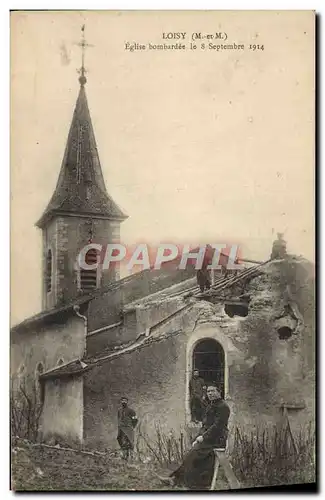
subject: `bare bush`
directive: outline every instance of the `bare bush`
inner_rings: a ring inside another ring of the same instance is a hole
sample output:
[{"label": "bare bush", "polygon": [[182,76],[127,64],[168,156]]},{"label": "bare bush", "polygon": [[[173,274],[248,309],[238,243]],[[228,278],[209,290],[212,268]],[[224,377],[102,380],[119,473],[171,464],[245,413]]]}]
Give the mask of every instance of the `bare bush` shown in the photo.
[{"label": "bare bush", "polygon": [[[238,427],[234,429],[234,443],[229,456],[235,475],[244,487],[251,487],[306,483],[315,481],[315,432],[311,422],[295,435],[291,432],[289,421],[287,426],[280,431],[276,427],[272,429],[263,427],[252,433],[245,432]],[[151,438],[140,427],[137,434],[136,451],[140,459],[149,456],[151,461],[164,466],[168,465],[180,464],[189,446],[188,436],[182,433],[177,435],[173,432],[164,434],[159,425],[155,425],[155,438]]]},{"label": "bare bush", "polygon": [[158,423],[155,426],[155,435],[154,439],[151,439],[146,432],[142,430],[140,424],[137,431],[136,451],[139,458],[149,456],[153,461],[165,466],[181,462],[186,450],[186,441],[184,433],[180,432],[178,436],[173,430],[165,434]]},{"label": "bare bush", "polygon": [[11,389],[10,401],[11,425],[11,433],[13,438],[18,437],[30,440],[31,441],[36,441],[38,436],[39,427],[43,406],[43,402],[34,383],[28,390],[26,382],[19,385],[18,390],[14,391],[12,386]]},{"label": "bare bush", "polygon": [[245,433],[237,426],[235,430],[234,444],[231,456],[231,460],[234,471],[239,480],[247,487],[292,484],[314,482],[315,478],[315,432],[311,423],[295,435],[291,431],[289,421],[284,429],[259,429],[254,433]]}]

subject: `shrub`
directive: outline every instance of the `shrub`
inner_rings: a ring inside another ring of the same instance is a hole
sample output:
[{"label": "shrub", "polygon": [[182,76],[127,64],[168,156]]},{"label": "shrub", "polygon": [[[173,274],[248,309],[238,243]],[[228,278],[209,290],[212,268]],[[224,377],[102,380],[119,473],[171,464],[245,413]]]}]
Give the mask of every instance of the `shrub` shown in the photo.
[{"label": "shrub", "polygon": [[254,433],[245,433],[237,427],[235,428],[234,444],[231,456],[231,461],[235,474],[241,483],[247,487],[276,485],[293,484],[311,482],[315,481],[315,433],[311,423],[304,429],[294,436],[288,421],[286,427],[280,431],[276,428],[270,429],[259,429]]},{"label": "shrub", "polygon": [[21,384],[16,392],[11,387],[10,402],[11,434],[13,438],[18,437],[30,440],[31,441],[36,441],[38,437],[39,425],[43,407],[43,403],[35,387],[33,385],[32,389],[28,390],[26,384]]}]

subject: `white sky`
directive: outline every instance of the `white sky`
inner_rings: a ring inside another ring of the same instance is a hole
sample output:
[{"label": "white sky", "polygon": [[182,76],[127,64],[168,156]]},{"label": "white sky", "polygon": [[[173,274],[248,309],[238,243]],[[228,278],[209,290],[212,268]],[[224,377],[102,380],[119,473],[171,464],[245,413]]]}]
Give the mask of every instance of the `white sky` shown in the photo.
[{"label": "white sky", "polygon": [[[86,53],[86,66],[89,71],[86,90],[107,190],[130,217],[122,226],[122,240],[131,243],[138,241],[216,242],[232,241],[242,244],[247,257],[262,259],[268,258],[276,231],[284,231],[289,250],[313,260],[314,242],[314,117],[313,16],[307,12],[251,12],[209,12],[97,13],[32,12],[12,14],[11,139],[12,323],[41,310],[41,233],[34,226],[53,193],[60,168],[66,140],[78,91],[77,68],[80,64],[80,50],[74,43],[79,41],[81,24],[86,23],[86,39],[95,46]],[[124,50],[124,42],[161,43],[162,31],[214,31],[228,32],[228,43],[264,43],[265,51],[257,53],[213,52],[130,52]]]}]

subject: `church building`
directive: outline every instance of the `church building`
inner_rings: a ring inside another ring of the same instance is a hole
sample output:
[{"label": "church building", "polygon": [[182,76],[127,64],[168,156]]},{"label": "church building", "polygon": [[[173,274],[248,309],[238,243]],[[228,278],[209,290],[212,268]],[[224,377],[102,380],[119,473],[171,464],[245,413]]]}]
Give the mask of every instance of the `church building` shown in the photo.
[{"label": "church building", "polygon": [[[42,239],[42,304],[40,313],[11,328],[11,364],[12,392],[18,396],[22,386],[27,393],[35,390],[41,409],[38,432],[39,440],[75,443],[99,449],[117,447],[117,410],[121,396],[127,396],[139,419],[139,433],[153,439],[157,431],[189,434],[196,426],[191,411],[189,387],[194,367],[206,383],[216,381],[231,410],[230,435],[236,425],[252,430],[259,425],[275,425],[286,411],[293,426],[298,428],[314,418],[315,341],[314,336],[314,286],[313,265],[304,259],[291,256],[269,260],[265,255],[265,263],[243,268],[238,274],[216,277],[209,292],[200,293],[193,264],[182,270],[172,265],[156,270],[146,270],[120,279],[118,268],[87,270],[78,267],[77,257],[81,249],[91,241],[103,245],[120,242],[121,225],[127,217],[107,192],[95,139],[86,94],[86,79],[83,65],[79,81],[80,86],[56,187],[47,207],[37,223]],[[96,262],[97,253],[90,251],[87,256],[89,262]]]}]

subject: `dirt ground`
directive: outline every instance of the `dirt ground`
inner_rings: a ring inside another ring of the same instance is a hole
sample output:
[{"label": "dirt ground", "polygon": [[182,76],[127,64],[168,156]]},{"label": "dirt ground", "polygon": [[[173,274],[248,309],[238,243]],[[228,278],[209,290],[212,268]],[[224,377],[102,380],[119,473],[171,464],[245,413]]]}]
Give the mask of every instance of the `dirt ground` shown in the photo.
[{"label": "dirt ground", "polygon": [[[54,449],[33,445],[24,440],[20,440],[12,447],[11,464],[11,488],[15,491],[92,491],[96,490],[131,491],[163,491],[176,489],[162,484],[157,475],[166,476],[170,471],[151,463],[142,463],[135,460],[127,464],[115,453],[93,456],[75,452],[61,450],[60,448]],[[217,485],[217,489],[227,489],[227,484],[221,479]]]}]

